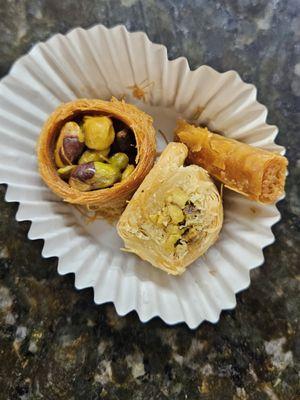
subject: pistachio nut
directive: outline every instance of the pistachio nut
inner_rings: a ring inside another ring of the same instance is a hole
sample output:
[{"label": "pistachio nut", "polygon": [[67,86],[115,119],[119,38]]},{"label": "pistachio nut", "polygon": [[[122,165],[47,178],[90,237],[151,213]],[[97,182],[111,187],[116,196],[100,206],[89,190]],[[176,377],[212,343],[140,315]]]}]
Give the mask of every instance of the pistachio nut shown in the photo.
[{"label": "pistachio nut", "polygon": [[133,132],[128,129],[127,127],[116,133],[115,143],[116,147],[116,151],[124,152],[127,154],[131,153],[131,152],[136,150],[135,147],[135,138]]},{"label": "pistachio nut", "polygon": [[107,157],[110,151],[110,146],[109,148],[102,150],[86,150],[81,156],[78,162],[79,166],[81,164],[84,164],[95,161],[106,161],[107,159]]},{"label": "pistachio nut", "polygon": [[109,163],[113,165],[119,169],[121,171],[123,171],[127,166],[129,162],[129,158],[128,158],[127,154],[120,152],[115,154],[109,158]]},{"label": "pistachio nut", "polygon": [[181,238],[181,234],[179,233],[177,234],[172,234],[168,235],[165,241],[164,246],[165,250],[170,253],[173,252],[177,241]]},{"label": "pistachio nut", "polygon": [[179,226],[177,225],[173,225],[175,224],[170,223],[166,228],[167,233],[170,234],[177,234],[181,235],[182,233],[182,232]]},{"label": "pistachio nut", "polygon": [[77,166],[73,172],[72,172],[69,180],[69,184],[71,187],[80,191],[87,191],[91,190],[91,184],[89,183],[92,178],[93,178],[95,174],[95,169],[94,164],[95,163],[91,162],[90,163],[82,164]]},{"label": "pistachio nut", "polygon": [[76,168],[72,173],[69,182],[70,186],[77,189],[81,191],[88,191],[90,190],[106,188],[111,186],[119,180],[121,176],[120,171],[116,167],[112,165],[99,162],[91,162],[86,164],[82,164],[76,167]]},{"label": "pistachio nut", "polygon": [[112,121],[109,117],[103,116],[84,116],[83,129],[85,140],[86,146],[90,149],[100,150],[104,150],[111,146],[115,138],[115,133]]},{"label": "pistachio nut", "polygon": [[129,177],[134,170],[135,169],[134,165],[130,164],[128,165],[127,165],[126,169],[123,171],[121,180],[123,181],[124,180]]},{"label": "pistachio nut", "polygon": [[59,176],[63,179],[65,180],[69,179],[70,176],[73,171],[75,170],[76,166],[74,165],[69,165],[58,169],[57,171]]},{"label": "pistachio nut", "polygon": [[153,224],[157,224],[158,218],[159,217],[158,214],[151,214],[149,215],[149,219]]},{"label": "pistachio nut", "polygon": [[181,239],[184,232],[178,225],[175,225],[171,223],[166,227],[166,232],[167,234],[164,246],[165,250],[169,252],[173,252],[175,247],[176,243]]},{"label": "pistachio nut", "polygon": [[108,164],[100,162],[94,162],[95,168],[96,170],[94,178],[93,188],[95,189],[99,189],[109,187],[121,179],[121,175],[120,170],[113,165]]},{"label": "pistachio nut", "polygon": [[175,187],[169,194],[167,197],[167,201],[168,203],[172,203],[183,209],[188,200],[188,194],[185,193],[181,188],[177,188]]},{"label": "pistachio nut", "polygon": [[57,167],[61,168],[67,165],[70,165],[75,162],[84,150],[84,139],[83,134],[79,125],[75,122],[69,120],[62,128],[59,135],[56,145],[54,154]]},{"label": "pistachio nut", "polygon": [[168,204],[168,210],[172,223],[177,224],[183,221],[185,218],[184,214],[181,209],[177,206],[173,204]]}]

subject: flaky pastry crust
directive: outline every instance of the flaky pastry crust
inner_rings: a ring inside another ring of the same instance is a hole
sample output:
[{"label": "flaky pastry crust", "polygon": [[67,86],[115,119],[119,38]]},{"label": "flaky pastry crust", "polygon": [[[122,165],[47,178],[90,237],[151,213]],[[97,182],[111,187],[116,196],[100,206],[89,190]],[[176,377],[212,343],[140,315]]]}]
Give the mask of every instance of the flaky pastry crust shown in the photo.
[{"label": "flaky pastry crust", "polygon": [[[49,117],[42,129],[39,139],[37,149],[39,168],[40,175],[49,188],[62,199],[66,202],[79,206],[84,210],[96,212],[97,217],[103,217],[109,219],[114,219],[120,215],[127,202],[141,183],[152,167],[156,153],[155,134],[151,117],[136,107],[123,101],[112,98],[111,102],[98,99],[79,99],[60,105]],[[53,154],[55,144],[58,134],[64,123],[81,115],[91,115],[91,114],[112,116],[122,121],[134,132],[137,147],[136,168],[129,178],[122,182],[116,183],[111,188],[83,192],[71,187],[58,176]]]},{"label": "flaky pastry crust", "polygon": [[207,128],[196,127],[183,120],[179,120],[175,132],[175,138],[186,145],[189,149],[188,160],[191,164],[199,165],[207,170],[213,177],[217,179],[230,189],[258,202],[270,204],[275,202],[284,192],[286,173],[288,162],[286,158],[278,154],[271,152],[210,132]]},{"label": "flaky pastry crust", "polygon": [[117,226],[118,232],[125,244],[125,250],[134,253],[154,266],[163,270],[172,275],[181,275],[189,265],[206,251],[217,240],[223,221],[223,210],[221,197],[216,187],[205,170],[198,166],[194,165],[183,167],[188,151],[187,147],[180,143],[170,143],[163,152],[155,165],[132,198],[122,215]]}]

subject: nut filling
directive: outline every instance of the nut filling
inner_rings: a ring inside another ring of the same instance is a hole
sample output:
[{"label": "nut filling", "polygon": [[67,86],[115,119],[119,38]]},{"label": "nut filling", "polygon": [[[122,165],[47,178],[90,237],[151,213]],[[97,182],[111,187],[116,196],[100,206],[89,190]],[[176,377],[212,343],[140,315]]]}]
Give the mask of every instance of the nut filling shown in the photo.
[{"label": "nut filling", "polygon": [[208,250],[217,239],[223,222],[223,211],[221,194],[205,170],[198,166],[193,165],[183,166],[189,152],[185,144],[173,142],[168,144],[152,169],[140,186],[122,214],[117,226],[118,232],[124,241],[126,251],[136,254],[156,267],[173,275],[181,275],[188,266]]},{"label": "nut filling", "polygon": [[109,188],[118,182],[126,180],[133,172],[136,166],[136,156],[137,154],[135,138],[133,132],[121,121],[107,116],[99,115],[84,115],[81,120],[73,121],[69,121],[65,123],[59,133],[54,152],[54,158],[58,174],[60,178],[68,182],[71,187],[83,192],[100,189]]},{"label": "nut filling", "polygon": [[149,218],[153,226],[159,227],[161,234],[156,239],[157,243],[161,243],[166,251],[177,258],[182,258],[187,254],[189,245],[203,238],[207,233],[206,231],[216,217],[213,213],[209,216],[203,214],[201,203],[196,194],[189,195],[179,188],[175,188],[165,197],[164,206],[155,214],[151,214]]}]

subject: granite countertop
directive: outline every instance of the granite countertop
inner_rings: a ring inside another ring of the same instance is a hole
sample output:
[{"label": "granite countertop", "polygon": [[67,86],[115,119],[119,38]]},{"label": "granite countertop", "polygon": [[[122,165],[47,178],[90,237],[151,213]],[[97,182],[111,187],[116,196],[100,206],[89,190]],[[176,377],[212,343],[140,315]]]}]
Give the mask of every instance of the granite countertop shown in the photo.
[{"label": "granite countertop", "polygon": [[0,4],[0,75],[5,75],[16,58],[27,52],[36,41],[44,40],[57,32],[65,33],[74,26],[88,27],[99,22],[109,26],[124,22],[129,30],[144,30],[152,40],[166,45],[171,58],[186,56],[193,68],[206,63],[220,71],[236,69],[244,80],[258,86],[258,99],[269,108],[268,122],[278,126],[280,133],[276,142],[286,146],[290,165],[286,199],[278,203],[283,219],[273,228],[277,241],[266,249],[264,266],[253,271],[251,287],[237,296],[236,310],[223,312],[217,325],[205,323],[192,332],[185,324],[169,327],[157,318],[143,325],[134,312],[125,317],[118,317],[113,305],[94,306],[92,290],[75,291],[73,275],[62,277],[56,273],[57,260],[41,258],[42,241],[29,241],[26,236],[30,224],[15,222],[16,204],[4,202],[5,187],[1,185],[0,266],[0,400],[37,399],[58,400],[134,399],[285,400],[300,399],[300,338],[299,333],[300,287],[300,137],[299,133],[300,79],[300,0],[240,0],[236,1],[182,0],[165,1],[109,0],[74,1],[68,0],[10,0]]}]

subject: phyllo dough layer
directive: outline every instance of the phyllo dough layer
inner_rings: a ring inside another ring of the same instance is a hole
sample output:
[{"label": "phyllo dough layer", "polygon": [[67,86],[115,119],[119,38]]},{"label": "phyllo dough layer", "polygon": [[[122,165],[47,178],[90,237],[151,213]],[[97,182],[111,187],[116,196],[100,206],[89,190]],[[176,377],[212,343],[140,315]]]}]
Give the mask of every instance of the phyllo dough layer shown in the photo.
[{"label": "phyllo dough layer", "polygon": [[216,241],[223,222],[223,210],[221,197],[216,187],[205,170],[200,167],[193,165],[185,167],[183,165],[188,153],[187,147],[180,143],[170,143],[166,148],[129,203],[122,215],[117,226],[119,235],[123,238],[126,250],[136,254],[153,265],[171,274],[176,275],[182,274],[188,265],[200,256]]},{"label": "phyllo dough layer", "polygon": [[[60,105],[49,117],[45,123],[41,132],[37,148],[40,175],[51,190],[66,202],[82,207],[83,210],[91,210],[95,212],[97,217],[104,217],[110,219],[115,219],[121,214],[126,205],[127,200],[129,199],[151,169],[154,162],[156,150],[155,137],[155,132],[152,124],[153,120],[150,116],[131,104],[112,98],[111,102],[98,99],[79,99]],[[85,115],[96,115],[113,117],[121,121],[133,131],[135,137],[137,154],[136,161],[137,165],[131,175],[126,180],[119,182],[108,188],[89,191],[81,191],[71,186],[58,176],[57,169],[55,164],[54,153],[55,144],[60,130],[65,123],[78,117],[82,117]]]},{"label": "phyllo dough layer", "polygon": [[286,158],[278,154],[274,153],[210,132],[207,128],[197,127],[191,125],[184,121],[179,121],[175,133],[176,138],[181,142],[187,145],[189,151],[188,160],[190,163],[199,165],[207,170],[211,175],[219,180],[227,187],[246,196],[251,199],[264,203],[273,203],[283,194],[287,167],[288,162]]}]

